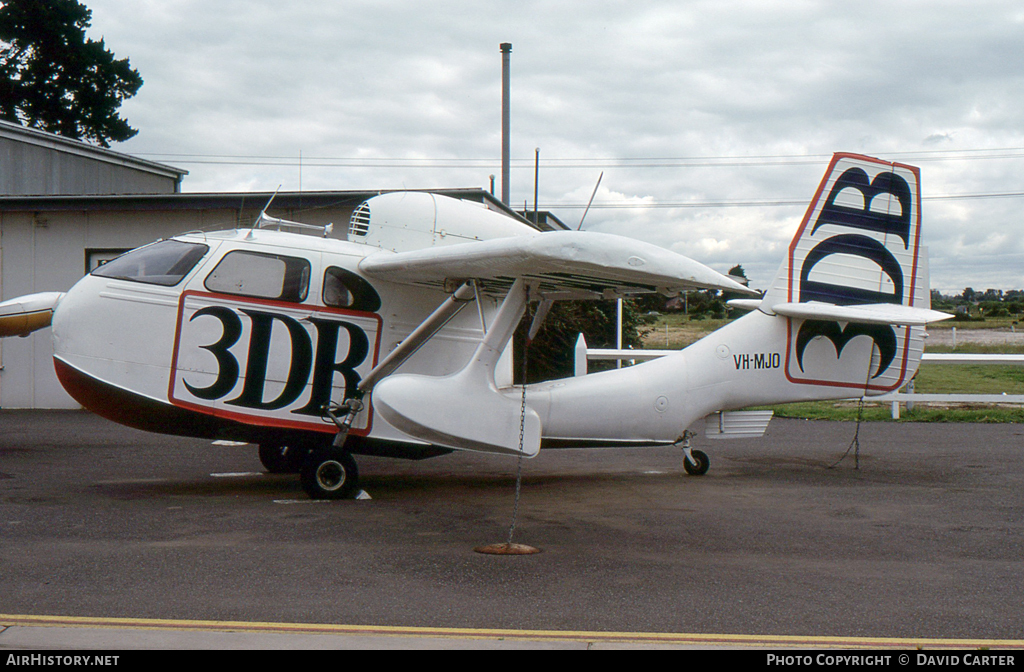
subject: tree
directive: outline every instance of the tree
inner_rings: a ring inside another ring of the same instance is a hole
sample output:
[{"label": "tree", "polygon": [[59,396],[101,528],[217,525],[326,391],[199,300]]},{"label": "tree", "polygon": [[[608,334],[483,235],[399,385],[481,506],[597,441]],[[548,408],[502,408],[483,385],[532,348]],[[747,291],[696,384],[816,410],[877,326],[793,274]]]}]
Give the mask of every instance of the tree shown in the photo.
[{"label": "tree", "polygon": [[76,139],[85,139],[109,148],[109,141],[125,141],[138,133],[117,112],[122,102],[135,95],[144,81],[127,59],[117,59],[105,47],[103,38],[97,42],[84,36],[91,21],[91,11],[77,0],[0,0],[0,118]]},{"label": "tree", "polygon": [[745,286],[749,284],[749,280],[746,275],[742,265],[737,264],[728,271],[728,276],[731,276],[739,282]]},{"label": "tree", "polygon": [[[527,352],[527,379],[530,383],[573,376],[575,345],[579,334],[583,333],[590,348],[614,348],[616,344],[617,320],[617,308],[616,301],[611,300],[581,301],[559,301],[555,303],[535,339],[529,344]],[[633,300],[628,299],[623,302],[623,347],[641,348],[643,336],[647,333]],[[521,382],[523,342],[529,329],[533,312],[537,308],[535,303],[515,333],[515,382]],[[591,363],[590,371],[616,367],[613,361]]]}]

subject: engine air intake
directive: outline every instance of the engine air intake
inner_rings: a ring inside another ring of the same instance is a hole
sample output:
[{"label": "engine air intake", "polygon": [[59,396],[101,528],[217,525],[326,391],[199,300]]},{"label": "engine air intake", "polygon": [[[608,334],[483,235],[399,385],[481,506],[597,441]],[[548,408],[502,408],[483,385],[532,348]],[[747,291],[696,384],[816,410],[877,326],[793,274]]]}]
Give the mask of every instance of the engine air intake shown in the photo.
[{"label": "engine air intake", "polygon": [[350,220],[350,224],[348,232],[349,236],[358,236],[362,237],[367,235],[369,230],[370,216],[370,210],[368,202],[363,202],[355,209]]}]

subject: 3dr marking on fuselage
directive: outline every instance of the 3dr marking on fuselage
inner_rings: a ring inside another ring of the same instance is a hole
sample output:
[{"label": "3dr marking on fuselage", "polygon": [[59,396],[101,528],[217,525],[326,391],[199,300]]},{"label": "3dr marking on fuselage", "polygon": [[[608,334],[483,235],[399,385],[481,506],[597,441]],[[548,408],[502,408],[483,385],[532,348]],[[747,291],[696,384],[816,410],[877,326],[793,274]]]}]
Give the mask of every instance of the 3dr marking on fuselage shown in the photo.
[{"label": "3dr marking on fuselage", "polygon": [[[272,426],[334,430],[323,418],[323,409],[329,402],[344,399],[378,360],[382,319],[374,313],[322,308],[312,310],[281,302],[237,298],[187,291],[180,298],[169,392],[171,402],[180,407]],[[370,410],[352,432],[366,434],[370,430]]]}]

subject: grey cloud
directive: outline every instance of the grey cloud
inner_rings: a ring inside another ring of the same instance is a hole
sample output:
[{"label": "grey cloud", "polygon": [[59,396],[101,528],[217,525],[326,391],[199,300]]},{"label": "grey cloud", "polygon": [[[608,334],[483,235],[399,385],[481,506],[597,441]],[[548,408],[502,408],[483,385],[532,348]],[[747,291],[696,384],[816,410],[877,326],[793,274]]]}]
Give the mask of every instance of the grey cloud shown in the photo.
[{"label": "grey cloud", "polygon": [[[118,55],[130,57],[147,82],[123,110],[141,134],[121,148],[138,153],[348,157],[495,158],[499,156],[500,42],[512,41],[514,199],[532,198],[532,154],[540,146],[542,159],[817,155],[815,162],[690,167],[542,166],[541,201],[571,221],[582,211],[557,205],[581,200],[603,169],[608,189],[625,197],[665,203],[810,199],[832,151],[863,151],[885,156],[928,150],[1024,147],[1024,89],[1018,65],[1024,60],[1021,13],[1015,2],[861,2],[856,7],[830,2],[510,2],[311,2],[156,0],[128,4],[109,0],[89,0],[97,32]],[[803,215],[801,207],[594,209],[587,225],[707,254],[697,259],[720,265],[742,263],[756,283],[765,283],[782,257],[778,247]],[[985,264],[994,238],[959,231],[1020,232],[1021,199],[925,202],[925,230],[932,247],[932,277],[937,285],[1023,286],[1024,251],[1011,242],[1000,246],[1001,264]],[[484,186],[493,168],[342,168],[309,166],[302,171],[304,188]],[[980,193],[1019,190],[1020,159],[921,161],[924,194]],[[297,187],[298,167],[189,164],[186,190]]]}]

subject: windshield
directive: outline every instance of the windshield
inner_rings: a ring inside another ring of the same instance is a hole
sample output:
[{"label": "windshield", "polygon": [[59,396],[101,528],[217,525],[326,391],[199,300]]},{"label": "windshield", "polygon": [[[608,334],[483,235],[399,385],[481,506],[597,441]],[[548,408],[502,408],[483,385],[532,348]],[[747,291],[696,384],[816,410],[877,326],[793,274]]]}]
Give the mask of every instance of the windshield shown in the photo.
[{"label": "windshield", "polygon": [[210,249],[206,244],[188,243],[175,240],[163,240],[127,253],[97,268],[92,275],[166,286],[173,286],[180,282],[185,276]]}]

